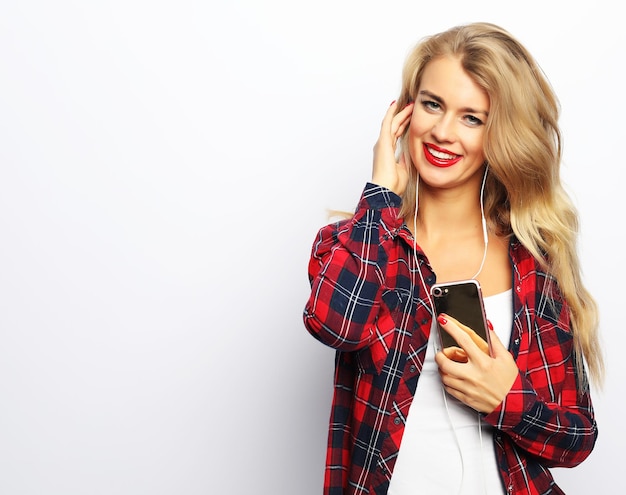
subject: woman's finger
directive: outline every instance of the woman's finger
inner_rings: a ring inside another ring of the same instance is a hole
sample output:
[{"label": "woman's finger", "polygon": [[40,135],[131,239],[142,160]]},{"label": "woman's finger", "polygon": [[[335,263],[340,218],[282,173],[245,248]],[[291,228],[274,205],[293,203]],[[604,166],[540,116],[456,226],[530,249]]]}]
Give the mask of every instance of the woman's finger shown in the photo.
[{"label": "woman's finger", "polygon": [[466,353],[469,359],[473,359],[477,350],[489,355],[489,347],[486,341],[480,337],[477,333],[467,326],[462,324],[452,317],[448,315],[439,315],[438,320],[441,327],[450,334],[450,335]]},{"label": "woman's finger", "polygon": [[391,133],[396,139],[402,136],[407,126],[410,122],[412,114],[413,108],[413,103],[409,103],[405,108],[400,111],[393,117],[392,122],[391,129]]},{"label": "woman's finger", "polygon": [[386,187],[400,195],[402,194],[408,181],[408,168],[405,159],[396,157],[396,147],[398,139],[401,136],[410,120],[412,106],[408,106],[397,113],[397,104],[394,100],[387,110],[383,119],[379,136],[374,148],[374,155],[372,177],[372,182],[381,186]]},{"label": "woman's finger", "polygon": [[442,350],[443,354],[449,359],[461,363],[465,363],[468,361],[467,354],[464,350],[458,347],[454,346],[452,347],[447,347]]}]

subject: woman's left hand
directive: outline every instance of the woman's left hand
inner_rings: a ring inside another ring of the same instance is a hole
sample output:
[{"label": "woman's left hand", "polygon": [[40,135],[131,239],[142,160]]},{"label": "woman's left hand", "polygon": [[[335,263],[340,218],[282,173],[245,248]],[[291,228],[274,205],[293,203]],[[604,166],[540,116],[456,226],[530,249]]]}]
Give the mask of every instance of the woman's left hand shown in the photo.
[{"label": "woman's left hand", "polygon": [[439,324],[452,336],[463,350],[467,358],[467,362],[459,362],[453,359],[459,352],[458,348],[451,348],[438,352],[435,358],[445,388],[448,393],[473,409],[487,414],[491,412],[499,405],[510,390],[518,375],[519,371],[511,353],[506,349],[493,330],[489,330],[492,352],[491,356],[485,353],[476,343],[467,332],[462,329],[459,322],[447,315],[443,315],[444,320],[439,319]]}]

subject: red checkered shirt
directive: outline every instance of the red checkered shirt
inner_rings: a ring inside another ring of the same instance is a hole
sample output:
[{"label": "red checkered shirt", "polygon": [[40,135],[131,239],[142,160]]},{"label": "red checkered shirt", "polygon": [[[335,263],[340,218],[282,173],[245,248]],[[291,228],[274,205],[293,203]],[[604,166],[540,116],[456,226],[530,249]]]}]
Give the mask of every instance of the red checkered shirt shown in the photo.
[{"label": "red checkered shirt", "polygon": [[[436,277],[420,249],[414,257],[412,235],[399,215],[400,197],[385,188],[367,183],[354,217],[322,227],[315,240],[309,265],[309,274],[312,290],[304,311],[305,328],[318,340],[336,350],[333,399],[330,421],[324,487],[324,495],[386,494],[400,446],[406,420],[424,361],[432,320],[432,312],[417,270],[430,288]],[[578,388],[568,310],[554,279],[544,273],[529,252],[514,237],[509,245],[513,274],[513,320],[510,348],[520,371],[515,383],[499,407],[483,418],[496,429],[493,439],[504,492],[518,494],[562,494],[549,471],[549,467],[572,467],[583,461],[593,449],[597,436],[597,429],[588,387]]]}]

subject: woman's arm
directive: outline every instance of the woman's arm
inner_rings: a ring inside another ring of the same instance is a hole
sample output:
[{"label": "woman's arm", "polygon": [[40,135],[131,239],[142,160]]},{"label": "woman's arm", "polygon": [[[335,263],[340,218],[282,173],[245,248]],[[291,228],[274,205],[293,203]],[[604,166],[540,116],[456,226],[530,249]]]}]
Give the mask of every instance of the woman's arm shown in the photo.
[{"label": "woman's arm", "polygon": [[[574,359],[572,334],[554,325],[554,319],[535,318],[533,331],[524,334],[520,348],[521,366],[525,371],[521,371],[510,352],[505,348],[495,333],[491,330],[492,356],[486,355],[452,318],[446,316],[439,322],[458,342],[467,357],[467,362],[455,362],[449,354],[444,351],[437,354],[436,358],[446,391],[467,405],[483,413],[485,421],[510,437],[517,446],[540,459],[545,467],[572,467],[583,461],[593,449],[597,436],[597,428],[588,389],[579,391]],[[564,312],[568,311],[565,305],[560,305]]]},{"label": "woman's arm", "polygon": [[324,344],[343,351],[357,350],[368,345],[374,332],[374,324],[381,307],[382,294],[385,288],[386,272],[390,256],[393,257],[395,238],[403,222],[398,216],[401,198],[387,188],[368,183],[365,188],[355,214],[351,219],[326,226],[320,230],[313,245],[309,266],[309,278],[312,290],[304,311],[304,323],[308,331]]},{"label": "woman's arm", "polygon": [[571,350],[572,335],[559,329],[554,329],[555,337],[542,339],[541,345],[542,361],[541,365],[534,365],[525,373],[519,372],[510,390],[502,402],[495,410],[485,417],[486,421],[509,436],[519,447],[543,460],[545,467],[573,467],[585,460],[594,448],[598,432],[588,387],[579,391],[576,375],[576,369]]},{"label": "woman's arm", "polygon": [[309,332],[325,344],[342,351],[353,351],[367,346],[376,330],[374,325],[381,309],[381,302],[385,288],[385,281],[389,280],[390,289],[395,289],[395,280],[388,279],[386,271],[390,258],[397,257],[393,248],[397,234],[404,221],[398,217],[402,194],[408,181],[408,167],[402,154],[398,162],[396,158],[396,145],[410,121],[414,104],[409,104],[399,111],[395,100],[387,110],[382,122],[379,136],[374,148],[372,182],[366,185],[355,214],[352,219],[327,226],[321,229],[313,246],[309,267],[309,274],[312,290],[304,312],[304,323]]}]

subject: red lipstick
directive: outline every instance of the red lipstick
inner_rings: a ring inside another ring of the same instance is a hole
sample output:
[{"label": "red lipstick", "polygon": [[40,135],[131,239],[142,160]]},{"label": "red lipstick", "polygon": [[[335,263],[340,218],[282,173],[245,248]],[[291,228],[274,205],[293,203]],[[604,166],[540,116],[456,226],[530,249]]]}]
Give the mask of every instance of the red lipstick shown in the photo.
[{"label": "red lipstick", "polygon": [[[444,168],[449,167],[455,164],[461,160],[462,156],[451,153],[448,151],[435,146],[430,144],[423,143],[423,149],[426,160],[431,164],[437,167]],[[435,156],[430,150],[437,152],[439,154],[443,154],[453,157],[451,158],[446,158],[439,156]]]}]

